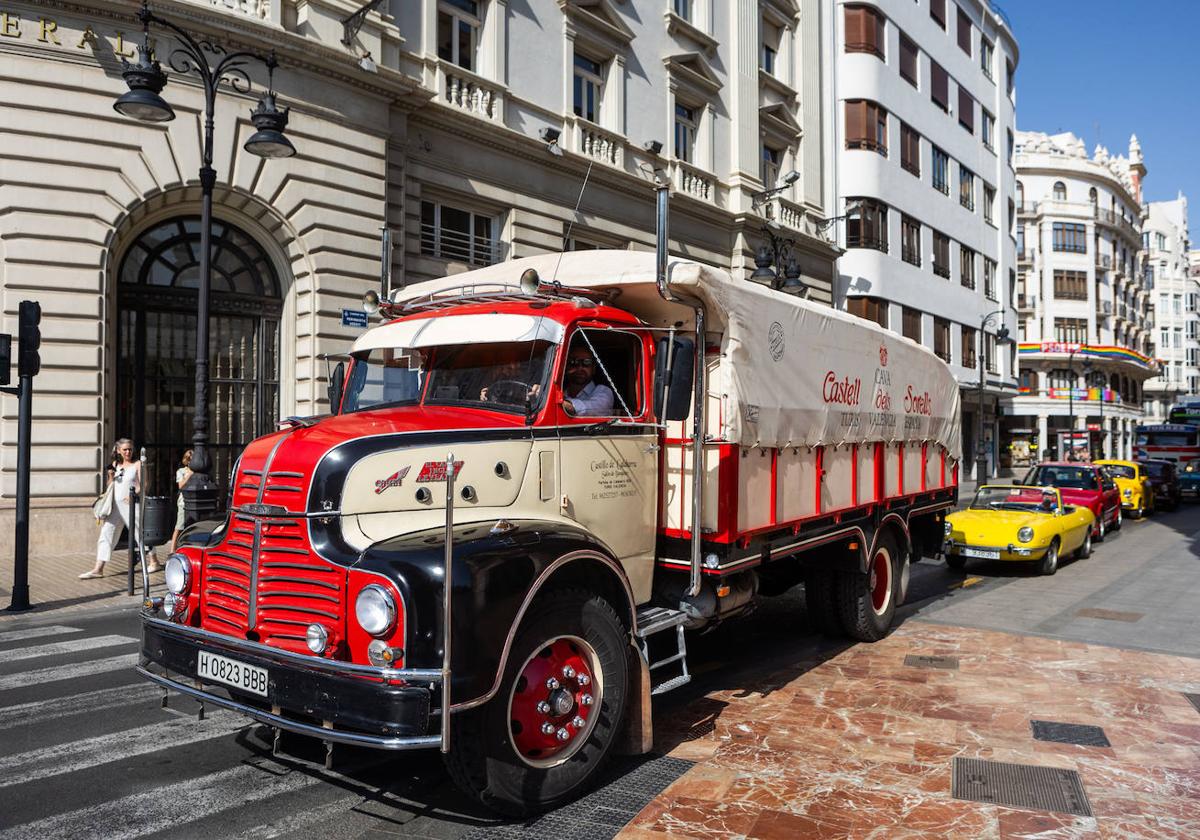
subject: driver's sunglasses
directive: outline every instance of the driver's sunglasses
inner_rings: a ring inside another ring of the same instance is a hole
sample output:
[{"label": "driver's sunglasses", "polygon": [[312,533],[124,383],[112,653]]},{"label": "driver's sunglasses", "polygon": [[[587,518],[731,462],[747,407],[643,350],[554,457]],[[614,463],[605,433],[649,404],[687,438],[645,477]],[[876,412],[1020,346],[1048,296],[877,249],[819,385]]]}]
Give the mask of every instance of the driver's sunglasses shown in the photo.
[{"label": "driver's sunglasses", "polygon": [[594,364],[594,359],[590,358],[581,358],[568,359],[567,366],[568,369],[579,367],[592,367]]}]

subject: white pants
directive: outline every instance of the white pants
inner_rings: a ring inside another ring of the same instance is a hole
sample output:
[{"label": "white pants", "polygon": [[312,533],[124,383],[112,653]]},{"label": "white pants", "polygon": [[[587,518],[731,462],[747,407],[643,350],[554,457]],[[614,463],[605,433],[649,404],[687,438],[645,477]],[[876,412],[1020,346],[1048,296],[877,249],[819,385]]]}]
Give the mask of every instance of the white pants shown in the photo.
[{"label": "white pants", "polygon": [[111,559],[113,549],[120,537],[122,531],[127,525],[129,516],[128,507],[128,500],[122,501],[114,500],[110,513],[101,525],[97,545],[97,552],[96,561],[98,565],[103,565]]}]

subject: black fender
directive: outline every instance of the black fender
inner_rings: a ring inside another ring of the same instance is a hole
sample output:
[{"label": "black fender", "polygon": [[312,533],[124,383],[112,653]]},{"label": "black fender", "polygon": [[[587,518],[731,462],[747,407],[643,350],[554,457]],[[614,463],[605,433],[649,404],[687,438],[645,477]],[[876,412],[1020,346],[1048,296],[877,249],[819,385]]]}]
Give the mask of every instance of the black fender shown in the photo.
[{"label": "black fender", "polygon": [[[568,523],[531,520],[511,520],[515,528],[501,533],[492,531],[496,520],[454,525],[451,610],[451,701],[456,712],[484,703],[496,693],[517,628],[535,596],[550,586],[569,580],[592,591],[604,591],[632,631],[635,611],[630,585],[609,549],[583,528]],[[363,551],[354,568],[385,576],[399,588],[405,607],[405,667],[442,668],[442,580],[444,564],[444,528],[440,527],[382,540]]]}]

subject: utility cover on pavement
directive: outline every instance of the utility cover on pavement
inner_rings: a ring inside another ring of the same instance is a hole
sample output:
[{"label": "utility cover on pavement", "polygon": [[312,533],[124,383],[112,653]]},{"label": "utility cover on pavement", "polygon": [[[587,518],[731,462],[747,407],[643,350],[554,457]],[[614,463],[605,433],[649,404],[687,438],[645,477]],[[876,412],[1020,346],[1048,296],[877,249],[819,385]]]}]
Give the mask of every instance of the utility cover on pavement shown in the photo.
[{"label": "utility cover on pavement", "polygon": [[615,761],[606,774],[611,780],[588,795],[559,809],[524,822],[478,827],[461,836],[460,840],[572,840],[606,840],[613,837],[661,792],[693,766],[693,762],[665,756],[631,758]]},{"label": "utility cover on pavement", "polygon": [[959,666],[959,661],[957,657],[945,656],[921,655],[906,655],[904,661],[904,665],[911,667],[932,668],[950,670],[957,670]]},{"label": "utility cover on pavement", "polygon": [[1018,808],[1059,812],[1091,817],[1091,808],[1078,773],[1068,769],[987,761],[979,759],[956,757],[953,765],[952,796],[957,799],[1001,805]]},{"label": "utility cover on pavement", "polygon": [[1085,746],[1104,747],[1112,746],[1102,728],[1097,726],[1036,720],[1031,720],[1031,727],[1034,738],[1038,740]]}]

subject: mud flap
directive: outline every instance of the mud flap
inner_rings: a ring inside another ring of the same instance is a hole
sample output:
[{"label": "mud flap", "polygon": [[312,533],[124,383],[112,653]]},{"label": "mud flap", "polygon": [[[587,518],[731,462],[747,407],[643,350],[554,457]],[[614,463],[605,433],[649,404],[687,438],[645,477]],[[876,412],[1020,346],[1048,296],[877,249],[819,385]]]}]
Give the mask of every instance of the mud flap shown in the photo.
[{"label": "mud flap", "polygon": [[629,676],[629,685],[624,730],[613,746],[614,753],[622,755],[642,755],[650,752],[653,747],[653,731],[651,693],[652,688],[649,666],[638,645],[631,638],[632,657],[633,661]]}]

